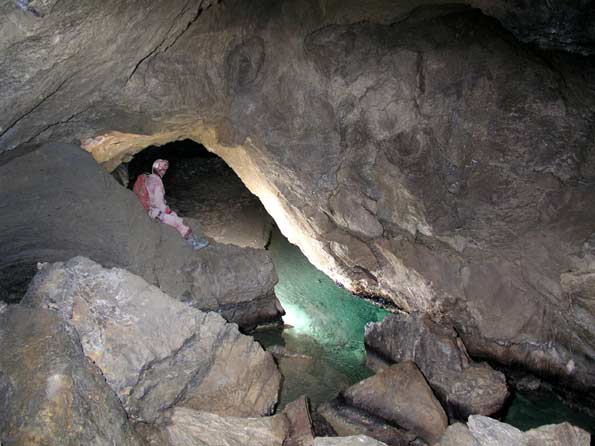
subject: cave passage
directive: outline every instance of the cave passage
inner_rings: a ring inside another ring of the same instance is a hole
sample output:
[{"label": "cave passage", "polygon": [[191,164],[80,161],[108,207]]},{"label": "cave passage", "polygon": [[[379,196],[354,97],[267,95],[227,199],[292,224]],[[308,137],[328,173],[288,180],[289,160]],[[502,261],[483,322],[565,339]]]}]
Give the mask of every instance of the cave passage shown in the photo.
[{"label": "cave passage", "polygon": [[[153,161],[158,158],[168,159],[170,167],[163,180],[169,205],[193,225],[198,225],[203,233],[219,242],[259,248],[267,247],[272,257],[279,279],[274,291],[287,313],[283,319],[286,326],[255,331],[254,336],[266,349],[285,347],[275,356],[284,379],[278,410],[305,393],[314,407],[335,397],[340,391],[373,374],[365,365],[364,331],[366,323],[381,321],[389,312],[374,304],[351,294],[313,266],[297,247],[289,242],[280,232],[258,199],[245,186],[235,173],[222,159],[194,141],[184,140],[157,147],[150,147],[138,153],[126,167],[130,188],[139,174],[150,171]],[[544,425],[567,421],[595,433],[595,419],[563,404],[552,393],[527,391],[515,394],[503,421],[524,430]]]},{"label": "cave passage", "polygon": [[163,180],[166,191],[166,199],[169,206],[185,219],[190,218],[190,226],[218,242],[246,247],[264,248],[268,241],[273,222],[259,200],[244,185],[230,167],[218,156],[209,152],[204,146],[191,140],[175,141],[160,147],[152,146],[138,153],[127,166],[128,185],[131,189],[137,176],[145,172],[150,172],[152,163],[158,158],[167,159],[170,166]]}]

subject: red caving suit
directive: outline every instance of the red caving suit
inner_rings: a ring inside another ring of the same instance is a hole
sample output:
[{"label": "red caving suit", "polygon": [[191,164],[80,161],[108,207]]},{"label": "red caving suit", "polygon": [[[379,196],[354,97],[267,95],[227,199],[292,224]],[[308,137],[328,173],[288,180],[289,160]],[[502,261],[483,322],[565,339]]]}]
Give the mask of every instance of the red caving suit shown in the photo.
[{"label": "red caving suit", "polygon": [[153,173],[147,176],[145,184],[149,195],[149,216],[156,219],[165,224],[172,226],[185,238],[192,232],[190,228],[184,224],[182,219],[173,211],[168,207],[165,201],[165,191],[162,179],[157,174]]}]

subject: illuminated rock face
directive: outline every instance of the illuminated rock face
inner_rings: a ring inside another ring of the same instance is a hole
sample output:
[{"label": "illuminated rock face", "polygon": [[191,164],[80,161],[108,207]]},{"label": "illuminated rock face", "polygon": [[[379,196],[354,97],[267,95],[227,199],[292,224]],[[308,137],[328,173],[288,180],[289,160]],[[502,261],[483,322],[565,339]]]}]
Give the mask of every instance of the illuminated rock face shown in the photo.
[{"label": "illuminated rock face", "polygon": [[[592,142],[594,138],[595,71],[591,60],[568,54],[544,54],[523,47],[495,21],[476,11],[450,7],[423,8],[407,15],[413,4],[373,2],[368,11],[331,2],[261,2],[257,8],[247,2],[228,1],[207,9],[203,3],[174,2],[141,11],[123,5],[116,10],[102,3],[64,12],[62,3],[40,20],[18,17],[26,31],[39,38],[35,45],[22,33],[11,34],[12,46],[4,47],[2,79],[9,81],[0,98],[4,111],[0,142],[6,150],[29,141],[78,140],[109,170],[147,145],[185,138],[196,139],[221,156],[262,201],[285,235],[299,246],[314,264],[351,289],[387,297],[406,310],[423,310],[454,325],[472,354],[547,372],[589,392],[595,385],[593,284],[595,249],[590,237],[595,233]],[[81,17],[99,17],[92,27]],[[490,11],[505,16],[504,9],[493,6]]]},{"label": "illuminated rock face", "polygon": [[129,416],[136,421],[154,422],[163,410],[175,406],[195,408],[229,416],[261,416],[271,414],[277,401],[281,377],[270,354],[265,352],[251,337],[240,334],[235,324],[228,324],[219,314],[192,309],[149,284],[140,277],[119,268],[108,269],[84,257],[76,257],[66,262],[47,265],[36,275],[23,300],[24,305],[55,310],[74,327],[80,337],[84,353],[101,369],[107,382],[120,399]]}]

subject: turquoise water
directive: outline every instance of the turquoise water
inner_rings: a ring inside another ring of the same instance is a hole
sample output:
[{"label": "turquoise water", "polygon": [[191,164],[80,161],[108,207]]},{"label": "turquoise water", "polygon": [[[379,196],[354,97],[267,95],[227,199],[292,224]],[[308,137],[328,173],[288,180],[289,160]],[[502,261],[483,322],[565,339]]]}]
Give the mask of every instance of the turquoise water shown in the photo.
[{"label": "turquoise water", "polygon": [[370,376],[371,372],[365,367],[364,330],[366,323],[380,321],[387,315],[387,311],[353,295],[337,285],[323,273],[316,269],[299,250],[277,231],[274,231],[269,248],[280,280],[275,291],[286,311],[284,322],[294,328],[264,333],[259,333],[255,336],[266,346],[277,344],[283,345],[291,352],[307,356],[307,358],[283,358],[279,364],[285,380],[281,396],[281,406],[305,393],[309,396],[313,405],[334,397],[339,391],[360,380]]},{"label": "turquoise water", "polygon": [[[289,352],[307,356],[300,358],[282,358],[277,362],[285,378],[281,394],[280,409],[303,394],[309,395],[313,407],[333,397],[340,391],[372,374],[365,366],[364,329],[366,323],[382,320],[389,312],[351,294],[339,286],[312,265],[296,246],[292,245],[279,232],[274,231],[269,248],[280,279],[275,291],[287,313],[283,321],[294,328],[257,333],[255,337],[265,346],[284,345]],[[524,430],[543,425],[568,421],[591,432],[595,432],[595,420],[562,404],[554,395],[541,393],[520,393],[515,396],[504,421]]]}]

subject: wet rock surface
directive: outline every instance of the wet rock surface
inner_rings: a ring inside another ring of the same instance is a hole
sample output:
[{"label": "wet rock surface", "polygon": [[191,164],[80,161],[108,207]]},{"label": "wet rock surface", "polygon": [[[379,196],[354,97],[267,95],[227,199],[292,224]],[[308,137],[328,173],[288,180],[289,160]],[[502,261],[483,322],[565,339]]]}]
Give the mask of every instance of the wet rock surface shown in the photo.
[{"label": "wet rock surface", "polygon": [[[449,412],[449,416],[464,419],[471,414],[492,415],[501,410],[509,396],[505,376],[484,363],[474,363],[469,357],[461,340],[453,329],[436,324],[427,315],[417,314],[410,315],[396,314],[386,317],[383,322],[370,324],[366,328],[365,343],[372,356],[376,354],[390,363],[394,362],[413,361],[419,368]],[[384,365],[376,362],[377,368]]]},{"label": "wet rock surface", "polygon": [[343,392],[343,396],[346,402],[353,406],[380,417],[392,424],[414,433],[430,444],[438,440],[448,425],[447,417],[422,374],[414,363],[410,361],[406,361],[387,368],[373,376],[354,385]]},{"label": "wet rock surface", "polygon": [[117,397],[106,383],[98,367],[85,357],[76,331],[55,312],[43,309],[33,309],[14,304],[0,315],[0,419],[0,442],[4,445],[71,445],[75,444],[99,446],[115,445],[138,446],[142,444],[137,438]]},{"label": "wet rock surface", "polygon": [[425,310],[455,326],[471,354],[545,374],[551,380],[592,396],[595,385],[595,319],[589,291],[594,265],[585,246],[595,232],[595,165],[593,156],[595,81],[592,59],[574,54],[539,51],[520,43],[515,37],[544,46],[582,52],[592,52],[592,3],[472,1],[498,21],[469,8],[436,6],[415,9],[421,2],[349,2],[265,1],[257,6],[237,0],[220,3],[175,1],[148,8],[121,2],[45,2],[37,15],[10,2],[3,5],[0,26],[3,32],[0,106],[7,111],[0,119],[0,151],[10,150],[31,142],[80,141],[110,170],[147,145],[192,137],[219,153],[263,202],[280,227],[318,266],[350,289],[389,298],[405,310]]},{"label": "wet rock surface", "polygon": [[55,310],[76,329],[80,336],[85,355],[101,368],[108,383],[117,394],[130,416],[137,421],[154,422],[161,412],[175,405],[193,408],[230,416],[259,416],[271,414],[277,401],[281,377],[271,355],[265,352],[252,338],[240,334],[236,325],[227,323],[222,317],[214,313],[204,313],[172,298],[139,277],[125,270],[116,268],[108,269],[86,258],[77,257],[66,262],[47,265],[36,275],[23,300],[23,304]]},{"label": "wet rock surface", "polygon": [[121,186],[78,147],[56,144],[24,152],[14,160],[0,165],[0,199],[3,211],[0,215],[0,250],[4,253],[0,263],[1,287],[19,297],[35,272],[37,262],[63,261],[78,255],[84,255],[106,266],[121,266],[141,276],[167,293],[202,310],[220,311],[228,319],[248,328],[259,323],[279,320],[282,311],[273,289],[277,279],[272,260],[266,251],[213,243],[206,249],[193,251],[173,228],[154,222],[149,218],[133,193]]}]

